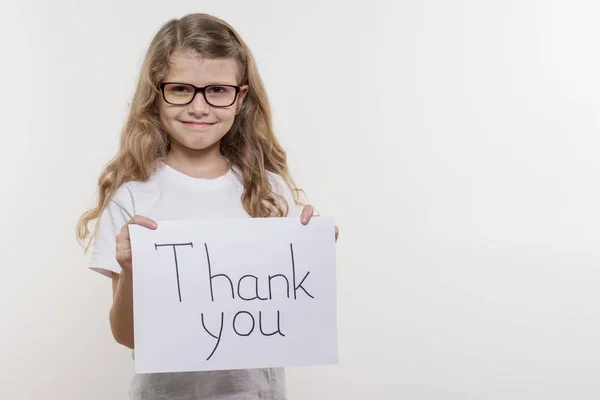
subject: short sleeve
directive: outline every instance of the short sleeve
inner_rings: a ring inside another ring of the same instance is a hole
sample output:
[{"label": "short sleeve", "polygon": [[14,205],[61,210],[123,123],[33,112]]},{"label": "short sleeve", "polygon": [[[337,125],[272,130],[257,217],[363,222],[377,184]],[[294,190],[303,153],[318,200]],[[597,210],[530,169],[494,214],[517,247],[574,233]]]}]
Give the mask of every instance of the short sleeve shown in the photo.
[{"label": "short sleeve", "polygon": [[288,205],[289,210],[287,217],[293,217],[300,216],[302,210],[300,206],[295,202],[293,194],[290,188],[285,181],[280,175],[275,174],[271,174],[271,180],[274,191],[283,197]]},{"label": "short sleeve", "polygon": [[116,237],[122,228],[134,214],[133,205],[129,191],[121,187],[113,197],[101,215],[97,223],[98,227],[95,237],[90,261],[89,268],[106,276],[111,278],[112,273],[120,274],[121,268],[116,259]]}]

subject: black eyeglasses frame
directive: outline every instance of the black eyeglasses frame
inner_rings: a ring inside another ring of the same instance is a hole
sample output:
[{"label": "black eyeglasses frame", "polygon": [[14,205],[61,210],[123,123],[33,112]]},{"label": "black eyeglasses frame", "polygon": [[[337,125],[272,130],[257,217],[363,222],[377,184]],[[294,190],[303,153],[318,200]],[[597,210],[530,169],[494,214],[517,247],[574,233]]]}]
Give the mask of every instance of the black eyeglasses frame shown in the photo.
[{"label": "black eyeglasses frame", "polygon": [[[237,85],[223,84],[213,84],[202,87],[198,87],[189,83],[179,82],[162,82],[159,84],[159,88],[162,94],[163,100],[167,103],[172,105],[181,106],[187,105],[194,101],[195,98],[198,93],[202,94],[206,102],[213,107],[220,108],[225,108],[229,107],[234,104],[241,90],[241,86]],[[192,87],[195,91],[190,101],[186,103],[173,103],[169,102],[166,98],[165,91],[165,86],[171,84],[180,85]],[[208,99],[206,95],[206,89],[210,88],[212,87],[229,87],[235,89],[235,95],[231,103],[227,105],[215,105],[211,103]]]}]

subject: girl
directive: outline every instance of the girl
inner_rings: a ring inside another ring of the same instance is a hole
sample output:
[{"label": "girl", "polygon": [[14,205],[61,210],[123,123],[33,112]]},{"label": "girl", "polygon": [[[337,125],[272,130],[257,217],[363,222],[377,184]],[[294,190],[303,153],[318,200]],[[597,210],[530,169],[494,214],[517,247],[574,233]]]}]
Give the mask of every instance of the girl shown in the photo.
[{"label": "girl", "polygon": [[[158,220],[217,218],[222,217],[269,217],[298,216],[304,225],[311,220],[314,210],[309,204],[301,210],[298,192],[288,172],[285,153],[274,135],[267,95],[250,50],[234,29],[222,20],[205,14],[195,14],[167,22],[154,37],[145,58],[129,114],[122,133],[119,152],[99,177],[99,204],[82,216],[78,224],[78,239],[94,238],[90,268],[112,278],[113,302],[110,311],[110,324],[113,336],[118,343],[134,350],[133,319],[132,268],[128,224],[136,224],[156,230]],[[285,399],[284,370],[278,369],[244,370],[135,375],[130,392],[132,399],[165,399],[180,400],[213,399]],[[91,235],[88,226],[96,218],[95,232]]]}]

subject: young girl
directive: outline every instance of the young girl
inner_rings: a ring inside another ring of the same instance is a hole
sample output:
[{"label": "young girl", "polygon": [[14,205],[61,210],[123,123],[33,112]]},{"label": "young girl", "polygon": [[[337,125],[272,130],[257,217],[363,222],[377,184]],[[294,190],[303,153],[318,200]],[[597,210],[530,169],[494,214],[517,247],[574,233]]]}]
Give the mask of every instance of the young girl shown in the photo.
[{"label": "young girl", "polygon": [[[216,218],[221,217],[268,217],[297,216],[304,225],[311,220],[314,210],[309,204],[301,210],[298,192],[289,176],[285,153],[274,135],[267,95],[250,50],[234,29],[223,21],[209,15],[195,14],[167,22],[154,37],[145,58],[129,115],[123,130],[118,153],[99,177],[99,200],[97,206],[84,214],[78,224],[78,235],[81,240],[94,237],[90,268],[112,278],[113,302],[110,312],[110,325],[115,341],[134,350],[133,319],[132,266],[128,224],[136,224],[155,230],[159,220]],[[194,400],[199,399],[285,399],[285,378],[282,368],[243,370],[154,374],[141,374],[134,377],[130,393],[132,399]],[[97,219],[94,234],[90,234],[88,224]]]}]

